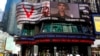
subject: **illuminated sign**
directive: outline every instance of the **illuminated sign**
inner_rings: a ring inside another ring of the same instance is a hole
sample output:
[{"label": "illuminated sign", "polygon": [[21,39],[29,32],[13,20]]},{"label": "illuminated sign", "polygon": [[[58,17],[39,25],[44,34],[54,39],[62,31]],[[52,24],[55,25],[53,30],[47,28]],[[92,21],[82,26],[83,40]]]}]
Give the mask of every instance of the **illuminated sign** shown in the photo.
[{"label": "illuminated sign", "polygon": [[18,44],[32,44],[45,43],[84,43],[93,44],[93,40],[84,39],[86,40],[80,39],[66,39],[62,38],[64,39],[41,39],[30,41],[24,40],[26,41],[21,41],[19,40],[15,42]]},{"label": "illuminated sign", "polygon": [[72,34],[61,34],[55,33],[57,34],[50,33],[52,34],[48,33],[50,34],[44,33],[46,34],[39,34],[33,37],[36,38],[61,38],[74,39],[89,39],[94,40],[96,38],[94,36],[81,34],[76,35]]},{"label": "illuminated sign", "polygon": [[20,23],[30,23],[30,22],[34,24],[37,22],[41,21],[42,20],[54,20],[69,21],[79,21],[77,22],[82,21],[83,22],[87,20],[88,19],[90,19],[90,15],[89,17],[90,13],[89,5],[87,4],[77,4],[71,3],[57,2],[43,1],[45,2],[38,3],[34,3],[22,2],[17,5],[16,10],[16,14],[17,22]]},{"label": "illuminated sign", "polygon": [[94,29],[96,34],[100,34],[100,15],[98,14],[93,14],[92,17],[93,17]]},{"label": "illuminated sign", "polygon": [[79,7],[80,17],[84,19],[84,17],[87,21],[87,19],[90,20],[90,14],[91,12],[89,4],[79,4]]},{"label": "illuminated sign", "polygon": [[4,54],[2,53],[0,53],[0,56],[4,56]]},{"label": "illuminated sign", "polygon": [[42,39],[43,37],[43,39],[47,38],[51,39],[55,38],[60,39],[58,38],[62,39],[60,38],[71,39],[87,39],[94,40],[96,38],[94,36],[90,35],[78,34],[79,35],[75,34],[77,35],[71,34],[65,34],[53,33],[49,34],[51,33],[47,34],[49,33],[43,33],[39,34],[36,34],[38,35],[27,37],[29,36],[21,36],[20,38],[16,38],[16,40],[24,40],[22,41],[27,40],[28,40],[32,41],[36,39]]},{"label": "illuminated sign", "polygon": [[94,21],[96,32],[100,32],[100,17],[94,17]]},{"label": "illuminated sign", "polygon": [[[52,17],[57,17],[59,21],[60,20],[64,20],[74,18],[80,18],[79,13],[79,11],[78,4],[74,4],[61,2],[50,2],[50,10],[51,12],[50,13]],[[74,10],[73,11],[73,9],[74,9]]]}]

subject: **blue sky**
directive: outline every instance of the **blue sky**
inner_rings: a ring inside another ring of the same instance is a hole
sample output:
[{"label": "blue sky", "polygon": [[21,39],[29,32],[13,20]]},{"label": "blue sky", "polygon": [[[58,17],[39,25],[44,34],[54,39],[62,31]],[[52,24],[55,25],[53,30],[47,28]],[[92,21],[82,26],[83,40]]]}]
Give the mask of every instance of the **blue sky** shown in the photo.
[{"label": "blue sky", "polygon": [[5,8],[6,2],[8,0],[2,0],[0,3],[0,22],[2,20],[2,16]]}]

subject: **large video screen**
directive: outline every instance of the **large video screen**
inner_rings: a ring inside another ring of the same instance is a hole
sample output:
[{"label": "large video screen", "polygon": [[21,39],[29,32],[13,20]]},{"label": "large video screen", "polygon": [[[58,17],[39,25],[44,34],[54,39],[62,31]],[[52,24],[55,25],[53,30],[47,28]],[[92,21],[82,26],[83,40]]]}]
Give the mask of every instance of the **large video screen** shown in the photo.
[{"label": "large video screen", "polygon": [[80,21],[80,19],[82,19],[86,20],[90,18],[89,13],[90,13],[89,6],[88,4],[77,4],[71,3],[57,2],[43,1],[45,2],[37,3],[33,3],[23,2],[19,3],[16,7],[16,14],[17,22],[20,23],[31,23],[29,22],[34,23],[44,20],[56,20],[71,21]]},{"label": "large video screen", "polygon": [[87,22],[91,21],[90,20],[90,16],[91,14],[90,5],[88,4],[79,4],[79,10],[80,16],[80,20],[82,20],[82,19],[86,21]]},{"label": "large video screen", "polygon": [[79,13],[79,11],[78,4],[74,4],[61,2],[51,2],[50,5],[50,10],[51,8],[50,12],[50,16],[53,17],[57,17],[59,19],[57,20],[62,20],[74,18],[80,18]]}]

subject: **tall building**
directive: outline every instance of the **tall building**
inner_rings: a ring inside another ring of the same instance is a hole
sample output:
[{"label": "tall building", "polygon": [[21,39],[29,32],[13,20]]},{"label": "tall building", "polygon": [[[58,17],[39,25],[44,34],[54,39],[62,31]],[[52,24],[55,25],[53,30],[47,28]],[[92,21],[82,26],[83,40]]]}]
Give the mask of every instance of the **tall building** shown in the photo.
[{"label": "tall building", "polygon": [[98,0],[22,0],[22,2],[17,4],[16,9],[16,20],[18,24],[17,23],[17,28],[20,29],[19,32],[19,36],[15,38],[16,42],[16,43],[21,45],[21,52],[22,56],[33,56],[31,55],[38,56],[62,56],[66,55],[65,56],[70,54],[71,55],[89,56],[92,56],[91,49],[91,43],[92,45],[95,39],[94,29],[91,16],[93,12],[94,13],[98,13],[100,12],[99,9],[100,3],[96,1],[100,1]]},{"label": "tall building", "polygon": [[3,30],[3,26],[1,21],[0,24],[0,30]]},{"label": "tall building", "polygon": [[16,30],[17,26],[16,19],[15,13],[16,15],[16,4],[22,1],[20,0],[7,0],[7,1],[4,13],[2,21],[3,25],[3,30],[9,33],[10,34],[15,34],[17,29]]}]

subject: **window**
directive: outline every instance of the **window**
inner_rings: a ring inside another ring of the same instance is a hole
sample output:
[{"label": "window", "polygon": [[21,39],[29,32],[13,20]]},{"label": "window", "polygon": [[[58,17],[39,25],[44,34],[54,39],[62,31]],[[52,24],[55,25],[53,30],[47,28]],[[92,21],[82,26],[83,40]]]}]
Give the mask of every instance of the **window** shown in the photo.
[{"label": "window", "polygon": [[68,28],[65,24],[63,27],[63,32],[69,32],[68,29]]},{"label": "window", "polygon": [[62,32],[62,25],[60,24],[53,24],[52,27],[52,32]]},{"label": "window", "polygon": [[90,33],[88,27],[84,26],[82,26],[82,29],[83,33]]},{"label": "window", "polygon": [[81,25],[78,25],[77,28],[78,32],[81,33],[82,33],[82,29]]},{"label": "window", "polygon": [[72,33],[72,25],[67,25],[68,29],[67,29],[69,33]]},{"label": "window", "polygon": [[97,6],[99,13],[100,11],[100,0],[98,0],[96,1],[98,8]]},{"label": "window", "polygon": [[34,30],[34,25],[30,24],[24,24],[24,26],[22,32],[22,36],[33,36],[35,31]]},{"label": "window", "polygon": [[51,25],[49,24],[45,24],[43,27],[43,31],[41,32],[51,32]]},{"label": "window", "polygon": [[74,33],[78,33],[78,29],[77,26],[73,25],[72,28],[72,32]]},{"label": "window", "polygon": [[90,31],[88,27],[86,26],[82,26],[80,23],[80,25],[69,23],[44,23],[42,28],[42,32],[49,32],[62,33],[79,33],[90,34]]}]

